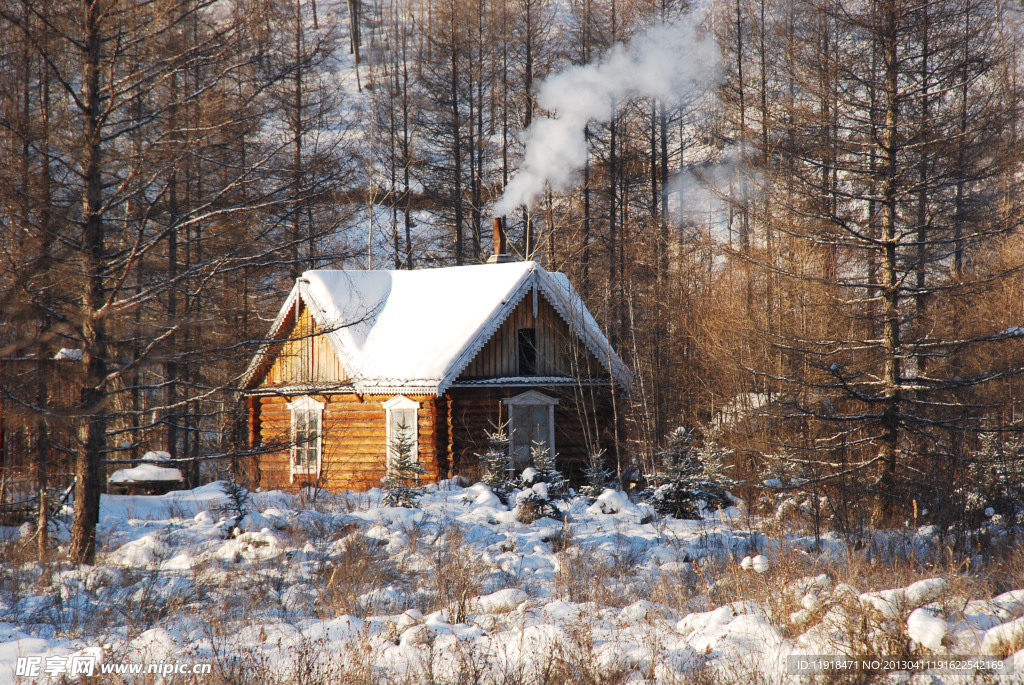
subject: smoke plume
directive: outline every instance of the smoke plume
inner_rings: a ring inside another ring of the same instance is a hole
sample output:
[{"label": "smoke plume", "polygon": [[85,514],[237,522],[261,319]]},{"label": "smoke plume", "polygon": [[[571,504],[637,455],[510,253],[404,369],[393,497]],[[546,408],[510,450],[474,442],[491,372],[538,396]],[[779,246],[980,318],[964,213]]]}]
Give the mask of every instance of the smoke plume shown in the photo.
[{"label": "smoke plume", "polygon": [[588,150],[583,128],[591,121],[609,122],[614,102],[636,97],[655,98],[670,104],[680,101],[717,77],[718,53],[711,38],[700,34],[694,25],[687,22],[655,26],[633,37],[628,43],[615,45],[596,61],[586,65],[576,66],[545,78],[538,90],[538,105],[553,115],[535,120],[523,134],[526,149],[523,162],[494,208],[498,215],[509,214],[521,206],[529,207],[542,192],[546,182],[555,190],[562,190],[572,185],[579,169],[585,164]]}]

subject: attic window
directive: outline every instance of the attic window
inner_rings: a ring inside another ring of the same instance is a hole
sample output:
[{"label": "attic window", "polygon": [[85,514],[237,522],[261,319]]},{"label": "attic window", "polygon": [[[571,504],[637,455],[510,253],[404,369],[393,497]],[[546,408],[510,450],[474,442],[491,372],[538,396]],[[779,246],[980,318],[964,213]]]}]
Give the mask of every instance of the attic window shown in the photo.
[{"label": "attic window", "polygon": [[386,447],[387,459],[389,470],[393,455],[392,451],[396,440],[403,436],[411,441],[413,458],[418,458],[418,429],[417,422],[420,403],[402,395],[398,395],[386,402],[382,403],[386,413],[386,435],[387,443]]},{"label": "attic window", "polygon": [[529,391],[502,401],[509,409],[510,456],[515,466],[521,468],[529,464],[532,447],[547,448],[552,456],[555,452],[554,409],[559,400],[535,391]]},{"label": "attic window", "polygon": [[308,396],[302,396],[287,405],[291,413],[291,478],[293,482],[296,476],[319,477],[321,464],[322,440],[322,416],[324,404]]},{"label": "attic window", "polygon": [[536,329],[532,328],[521,328],[517,330],[518,375],[523,376],[532,376],[537,374],[537,360]]}]

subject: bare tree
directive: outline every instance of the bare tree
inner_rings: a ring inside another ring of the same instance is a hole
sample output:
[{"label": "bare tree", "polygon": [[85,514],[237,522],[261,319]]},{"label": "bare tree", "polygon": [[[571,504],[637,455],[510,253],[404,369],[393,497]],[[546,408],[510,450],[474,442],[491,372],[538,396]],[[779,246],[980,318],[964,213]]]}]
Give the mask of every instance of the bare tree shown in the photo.
[{"label": "bare tree", "polygon": [[[42,270],[61,279],[48,290],[37,273],[16,273],[4,283],[8,293],[21,292],[24,300],[46,303],[51,335],[81,350],[85,373],[78,409],[80,436],[76,460],[75,515],[69,556],[79,562],[93,559],[104,463],[121,450],[130,450],[164,425],[166,434],[195,465],[202,428],[230,398],[217,396],[241,367],[233,331],[218,330],[219,311],[253,307],[253,291],[240,298],[223,276],[275,271],[282,258],[277,241],[282,217],[309,216],[311,202],[325,203],[323,175],[316,183],[276,171],[283,150],[296,150],[295,138],[309,135],[303,122],[285,142],[267,135],[266,114],[275,110],[268,94],[290,74],[268,67],[266,36],[242,8],[201,0],[155,0],[145,3],[93,0],[83,3],[7,2],[0,7],[2,29],[28,47],[30,60],[45,67],[27,81],[35,95],[45,86],[60,91],[44,100],[50,118],[62,120],[33,151],[36,161],[23,177],[49,185],[44,236],[54,268]],[[305,241],[334,232],[339,223],[325,221],[300,238]],[[316,175],[324,168],[310,156],[301,162]],[[15,350],[26,338],[10,337]]]}]

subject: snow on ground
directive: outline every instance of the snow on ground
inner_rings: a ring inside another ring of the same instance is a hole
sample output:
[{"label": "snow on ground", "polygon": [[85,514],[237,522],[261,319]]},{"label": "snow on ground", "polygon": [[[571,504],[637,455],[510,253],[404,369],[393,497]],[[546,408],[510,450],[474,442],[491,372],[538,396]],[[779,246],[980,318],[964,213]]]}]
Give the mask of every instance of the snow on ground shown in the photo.
[{"label": "snow on ground", "polygon": [[[105,663],[209,662],[226,675],[243,660],[266,669],[282,683],[315,664],[319,674],[365,675],[365,681],[452,682],[472,671],[484,682],[536,682],[555,665],[602,682],[684,682],[697,670],[713,668],[721,682],[803,682],[787,670],[787,660],[814,655],[853,653],[886,656],[900,643],[914,656],[994,655],[1017,669],[990,682],[1024,683],[1024,589],[980,599],[961,596],[952,579],[934,577],[888,589],[857,588],[820,569],[841,567],[848,561],[845,544],[833,536],[823,538],[824,552],[812,552],[813,538],[769,539],[749,528],[749,519],[733,507],[702,521],[659,520],[622,494],[608,491],[595,501],[579,498],[566,503],[564,520],[545,518],[525,525],[484,484],[462,487],[451,481],[430,487],[415,510],[379,506],[381,492],[303,495],[256,493],[253,511],[239,520],[224,512],[224,496],[218,483],[162,496],[102,496],[97,566],[57,566],[47,580],[36,563],[0,563],[0,684],[33,681],[16,675],[17,658],[102,653]],[[974,674],[916,674],[910,683],[976,683]],[[808,572],[791,573],[802,562]]]}]

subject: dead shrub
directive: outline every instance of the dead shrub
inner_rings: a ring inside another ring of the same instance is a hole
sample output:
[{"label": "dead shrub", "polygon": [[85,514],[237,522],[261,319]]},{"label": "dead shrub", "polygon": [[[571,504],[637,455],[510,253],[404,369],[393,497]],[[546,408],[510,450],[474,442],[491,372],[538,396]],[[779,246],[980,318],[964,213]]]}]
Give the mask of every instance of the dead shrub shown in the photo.
[{"label": "dead shrub", "polygon": [[434,541],[435,548],[430,559],[437,600],[441,608],[447,611],[448,620],[453,623],[464,623],[467,616],[469,600],[480,593],[484,578],[489,568],[465,542],[465,531],[456,523],[448,522],[441,526],[438,537]]},{"label": "dead shrub", "polygon": [[590,626],[584,622],[570,627],[567,631],[567,639],[551,646],[549,658],[545,660],[540,672],[536,674],[536,682],[545,685],[613,685],[626,682],[634,669],[622,660],[602,666],[598,658],[598,654]]},{"label": "dead shrub", "polygon": [[343,538],[340,543],[334,546],[335,551],[321,572],[324,583],[321,590],[321,604],[336,614],[365,616],[374,610],[373,602],[364,600],[364,596],[374,590],[399,582],[401,575],[394,563],[389,558],[382,543],[359,532],[353,532]]}]

